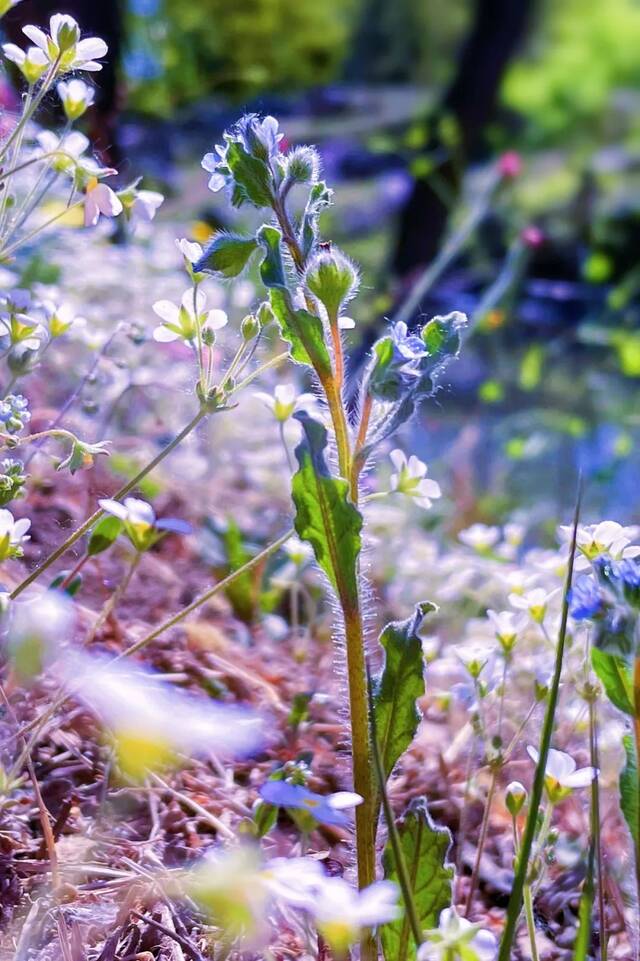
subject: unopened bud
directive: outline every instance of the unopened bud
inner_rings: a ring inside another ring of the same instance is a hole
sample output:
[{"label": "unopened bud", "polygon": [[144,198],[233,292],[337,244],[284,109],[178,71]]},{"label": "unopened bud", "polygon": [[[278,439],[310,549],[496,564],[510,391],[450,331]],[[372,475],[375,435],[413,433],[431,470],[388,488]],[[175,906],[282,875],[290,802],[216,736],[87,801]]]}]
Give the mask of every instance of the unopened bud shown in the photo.
[{"label": "unopened bud", "polygon": [[241,324],[241,333],[245,342],[250,342],[259,334],[261,325],[257,317],[252,314],[248,314],[243,320]]},{"label": "unopened bud", "polygon": [[528,794],[524,786],[519,781],[513,781],[506,787],[505,798],[505,804],[511,816],[515,818],[521,811],[526,803],[528,798]]}]

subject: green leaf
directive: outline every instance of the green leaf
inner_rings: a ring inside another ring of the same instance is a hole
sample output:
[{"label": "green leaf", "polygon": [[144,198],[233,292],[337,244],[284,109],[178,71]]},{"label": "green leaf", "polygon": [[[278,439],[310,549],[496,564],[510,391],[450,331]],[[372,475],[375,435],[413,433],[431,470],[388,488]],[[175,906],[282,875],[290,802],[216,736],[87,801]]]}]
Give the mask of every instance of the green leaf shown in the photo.
[{"label": "green leaf", "polygon": [[634,742],[632,735],[624,735],[623,741],[626,757],[626,764],[620,775],[619,784],[621,809],[629,828],[634,844],[637,857],[640,852],[640,803],[637,761]]},{"label": "green leaf", "polygon": [[344,479],[332,477],[326,465],[325,454],[327,443],[327,431],[321,423],[312,419],[306,412],[301,411],[294,415],[302,425],[305,436],[295,451],[299,468],[292,481],[292,496],[296,509],[295,528],[299,536],[313,547],[316,559],[339,597],[344,611],[352,610],[358,603],[358,589],[356,567],[361,545],[362,515],[348,498],[349,484]]},{"label": "green leaf", "polygon": [[93,529],[90,535],[87,548],[88,555],[92,557],[97,555],[108,549],[115,541],[122,531],[123,527],[122,521],[118,518],[112,515],[108,515],[99,520]]},{"label": "green leaf", "polygon": [[231,278],[239,275],[245,268],[251,256],[258,247],[258,241],[252,237],[243,237],[225,233],[217,235],[206,248],[202,256],[194,266],[196,272],[204,271],[226,278]]},{"label": "green leaf", "polygon": [[373,699],[376,725],[384,774],[388,778],[398,760],[414,738],[421,716],[415,701],[424,694],[423,659],[422,643],[417,633],[425,615],[438,609],[430,602],[424,602],[416,606],[413,616],[403,621],[388,624],[378,639],[385,652],[385,659],[381,674],[374,680]]},{"label": "green leaf", "polygon": [[593,647],[591,654],[592,664],[594,671],[601,682],[611,703],[624,713],[630,715],[634,715],[633,694],[633,686],[630,669],[623,657]]},{"label": "green leaf", "polygon": [[264,224],[257,233],[257,239],[264,251],[264,257],[260,267],[262,281],[267,288],[286,288],[286,276],[282,254],[282,233],[278,228]]},{"label": "green leaf", "polygon": [[279,324],[282,338],[290,345],[290,356],[296,362],[314,367],[320,377],[331,376],[331,360],[324,338],[324,328],[319,318],[302,309],[295,310],[292,305],[288,291],[275,287],[270,289],[270,301],[273,312]]},{"label": "green leaf", "polygon": [[[454,869],[446,860],[451,844],[451,836],[449,830],[434,825],[423,801],[414,801],[397,825],[398,833],[412,888],[420,925],[423,930],[437,927],[441,911],[451,905]],[[382,926],[381,935],[385,961],[415,961],[417,951],[406,916]],[[394,881],[398,880],[391,847],[388,843],[383,854],[384,878]]]},{"label": "green leaf", "polygon": [[271,206],[273,199],[272,193],[271,176],[268,165],[263,161],[252,156],[245,151],[241,144],[235,141],[230,141],[225,154],[225,163],[231,171],[235,180],[232,198],[233,205],[239,207],[246,201],[259,208]]}]

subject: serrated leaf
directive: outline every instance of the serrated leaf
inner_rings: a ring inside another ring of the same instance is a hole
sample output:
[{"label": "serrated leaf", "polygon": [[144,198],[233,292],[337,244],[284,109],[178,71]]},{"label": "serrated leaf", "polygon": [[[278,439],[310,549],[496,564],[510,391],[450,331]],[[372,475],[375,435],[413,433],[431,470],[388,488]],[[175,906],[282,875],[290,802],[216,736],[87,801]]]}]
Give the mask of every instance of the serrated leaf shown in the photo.
[{"label": "serrated leaf", "polygon": [[269,207],[272,203],[271,180],[270,172],[266,163],[248,154],[238,142],[230,141],[225,154],[225,162],[233,174],[234,180],[234,188],[232,196],[232,204],[238,208],[243,202],[248,201],[256,207]]},{"label": "serrated leaf", "polygon": [[305,435],[295,452],[299,468],[292,481],[292,495],[296,510],[294,525],[298,535],[312,546],[317,561],[341,600],[343,610],[352,609],[357,604],[358,594],[356,567],[361,547],[362,515],[348,498],[349,486],[347,481],[331,476],[326,463],[327,431],[321,423],[312,419],[306,412],[300,411],[295,416],[302,425]]},{"label": "serrated leaf", "polygon": [[202,256],[194,266],[195,271],[212,273],[225,278],[231,278],[239,275],[244,269],[258,245],[256,238],[250,237],[243,237],[231,234],[224,233],[216,236],[206,248]]},{"label": "serrated leaf", "polygon": [[621,809],[630,830],[637,856],[640,851],[640,795],[638,781],[638,771],[634,740],[632,735],[624,735],[623,741],[626,757],[626,764],[620,775],[619,784]]},{"label": "serrated leaf", "polygon": [[595,673],[603,685],[606,695],[613,705],[626,714],[634,715],[633,694],[633,686],[630,669],[625,659],[619,656],[593,647],[591,653],[592,665]]},{"label": "serrated leaf", "polygon": [[[446,862],[451,843],[451,836],[448,829],[435,826],[423,801],[414,801],[397,825],[397,829],[408,872],[420,925],[423,930],[437,927],[441,911],[451,905],[454,868]],[[383,926],[381,932],[383,950],[386,961],[415,961],[416,949],[407,917],[406,916]],[[383,857],[385,879],[398,882],[397,874],[390,844],[386,845]]]},{"label": "serrated leaf", "polygon": [[414,738],[420,719],[420,714],[415,701],[424,694],[423,659],[422,642],[417,632],[426,614],[438,610],[432,602],[424,602],[416,606],[413,616],[403,621],[393,622],[386,626],[378,639],[385,652],[384,667],[374,682],[373,702],[378,740],[384,774],[388,778],[396,763]]},{"label": "serrated leaf", "polygon": [[92,557],[97,555],[108,549],[115,541],[123,529],[123,523],[119,518],[110,515],[102,518],[94,527],[90,535],[87,548],[88,555]]}]

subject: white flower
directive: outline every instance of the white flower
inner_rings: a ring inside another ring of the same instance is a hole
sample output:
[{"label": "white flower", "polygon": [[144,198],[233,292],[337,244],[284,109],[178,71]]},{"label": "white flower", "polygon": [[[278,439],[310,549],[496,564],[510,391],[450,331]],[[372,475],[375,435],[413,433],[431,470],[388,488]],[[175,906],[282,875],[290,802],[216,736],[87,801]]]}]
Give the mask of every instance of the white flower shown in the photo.
[{"label": "white flower", "polygon": [[[632,558],[640,555],[640,546],[631,545],[631,539],[637,537],[637,527],[624,527],[615,521],[603,521],[596,525],[579,526],[577,530],[576,544],[581,556],[577,557],[575,563],[575,570],[585,570],[590,566],[590,562],[603,555],[609,556],[616,561],[625,558]],[[559,531],[561,539],[567,543],[571,543],[572,533],[572,528],[567,526],[560,526]]]},{"label": "white flower", "polygon": [[87,185],[84,204],[84,226],[93,226],[97,224],[101,214],[107,217],[115,217],[122,212],[123,206],[117,195],[108,185],[98,182],[97,177],[91,177]]},{"label": "white flower", "polygon": [[326,878],[315,899],[311,910],[318,929],[337,953],[344,952],[360,935],[361,931],[397,919],[401,913],[398,903],[398,889],[394,883],[386,881],[379,881],[360,891],[356,890],[341,878]]},{"label": "white flower", "polygon": [[277,903],[285,903],[297,908],[312,909],[319,890],[326,881],[326,877],[319,862],[309,858],[288,858],[282,857],[270,860],[265,866],[261,873],[261,877],[270,893]]},{"label": "white flower", "polygon": [[505,650],[511,650],[515,644],[519,635],[526,623],[526,616],[521,615],[517,615],[510,611],[505,611],[497,612],[491,609],[487,611],[487,616],[491,623],[494,629],[496,637]]},{"label": "white flower", "polygon": [[22,556],[22,545],[31,538],[27,533],[31,525],[31,521],[26,518],[15,520],[11,512],[6,509],[0,509],[0,561],[3,561],[10,557]]},{"label": "white flower", "polygon": [[194,291],[191,287],[183,295],[180,307],[169,300],[162,300],[155,303],[152,309],[164,322],[154,329],[153,338],[158,342],[170,342],[180,339],[188,342],[196,339],[199,325],[201,330],[206,327],[213,331],[222,329],[228,322],[227,314],[221,309],[206,310],[206,296],[200,288],[194,295]]},{"label": "white flower", "polygon": [[72,326],[81,327],[86,325],[86,320],[82,317],[76,316],[75,312],[69,304],[57,305],[52,301],[47,301],[42,302],[42,308],[47,319],[49,333],[52,338],[56,338],[67,332]]},{"label": "white flower", "polygon": [[[263,742],[262,720],[256,713],[244,709],[215,703],[210,698],[192,696],[167,683],[159,681],[151,674],[122,663],[92,656],[74,649],[67,659],[62,659],[56,669],[70,687],[70,691],[104,722],[113,733],[120,744],[134,750],[134,755],[127,758],[129,769],[144,764],[145,746],[149,748],[147,758],[158,759],[180,752],[206,754],[211,751],[227,756],[247,755]],[[135,756],[136,744],[141,756]]]},{"label": "white flower", "polygon": [[99,71],[103,66],[96,61],[106,55],[109,46],[101,39],[96,37],[80,40],[80,29],[73,17],[61,14],[54,14],[50,19],[50,34],[48,35],[37,26],[29,25],[23,27],[23,32],[36,46],[42,50],[51,65],[57,64],[56,72],[61,74],[74,70]]},{"label": "white flower", "polygon": [[417,961],[494,961],[498,951],[498,943],[493,934],[459,916],[454,908],[447,908],[441,912],[438,928],[425,933],[426,941],[418,950]]},{"label": "white flower", "polygon": [[203,248],[199,243],[191,241],[185,238],[180,239],[176,239],[175,243],[178,249],[189,264],[190,265],[198,261],[203,255]]},{"label": "white flower", "polygon": [[549,601],[558,594],[559,588],[549,592],[542,588],[535,588],[522,594],[515,593],[509,594],[509,603],[518,610],[526,611],[536,623],[541,624],[545,618]]},{"label": "white flower", "polygon": [[142,189],[137,190],[131,211],[134,218],[144,222],[151,222],[154,218],[157,211],[164,201],[164,197],[160,192]]},{"label": "white flower", "polygon": [[80,118],[95,101],[95,89],[80,79],[72,79],[72,80],[59,82],[56,89],[62,103],[66,117],[72,121]]},{"label": "white flower", "polygon": [[316,399],[314,395],[309,393],[296,394],[294,386],[290,384],[277,384],[272,395],[262,392],[255,392],[254,396],[269,408],[278,422],[283,423],[289,419],[295,411],[306,408],[311,405],[315,404]]},{"label": "white flower", "polygon": [[468,528],[459,532],[458,536],[460,541],[467,546],[472,548],[479,553],[488,553],[497,544],[500,539],[500,529],[495,526],[490,526],[480,523],[475,523]]},{"label": "white flower", "polygon": [[[553,801],[558,800],[567,795],[574,788],[585,787],[591,783],[597,772],[593,767],[587,767],[576,770],[576,763],[570,755],[564,752],[550,748],[545,769],[545,786],[548,794]],[[535,747],[528,746],[527,751],[532,760],[537,765],[539,761],[539,752]]]},{"label": "white flower", "polygon": [[137,551],[146,551],[166,533],[178,533],[183,534],[190,533],[191,529],[189,525],[182,521],[174,518],[163,518],[158,520],[152,506],[145,501],[131,497],[126,497],[123,503],[110,499],[102,499],[98,501],[101,509],[122,521],[125,533]]},{"label": "white flower", "polygon": [[49,156],[51,165],[55,171],[73,171],[80,161],[90,143],[87,137],[79,131],[74,131],[60,138],[54,131],[42,130],[36,137],[40,150],[40,154]]},{"label": "white flower", "polygon": [[427,509],[431,507],[433,498],[438,498],[442,495],[439,485],[433,480],[426,478],[428,469],[426,465],[413,454],[408,460],[404,452],[399,449],[395,449],[389,454],[395,470],[390,479],[391,492],[403,493],[412,498],[418,506]]},{"label": "white flower", "polygon": [[37,47],[29,47],[26,52],[14,43],[7,43],[2,46],[5,57],[16,65],[24,76],[28,83],[33,84],[40,78],[47,68],[48,64],[47,58],[43,51]]},{"label": "white flower", "polygon": [[40,673],[59,651],[61,643],[68,641],[74,624],[74,606],[68,595],[64,592],[47,590],[35,598],[25,601],[12,602],[9,611],[10,618],[7,639],[14,667],[24,679],[35,676]]}]

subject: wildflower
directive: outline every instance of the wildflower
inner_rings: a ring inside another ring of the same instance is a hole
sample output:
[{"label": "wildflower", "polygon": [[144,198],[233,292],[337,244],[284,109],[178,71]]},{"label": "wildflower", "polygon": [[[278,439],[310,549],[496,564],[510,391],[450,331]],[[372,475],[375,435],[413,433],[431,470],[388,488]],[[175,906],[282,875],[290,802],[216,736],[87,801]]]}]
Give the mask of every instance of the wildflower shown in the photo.
[{"label": "wildflower", "polygon": [[535,623],[542,624],[546,615],[549,600],[558,593],[557,589],[548,593],[544,588],[535,588],[522,594],[513,594],[509,595],[509,601],[514,608],[527,612]]},{"label": "wildflower", "polygon": [[102,65],[96,61],[105,56],[108,50],[107,44],[98,37],[80,40],[80,29],[77,23],[71,16],[60,14],[53,14],[49,23],[50,31],[48,35],[37,26],[29,25],[23,27],[23,32],[45,55],[49,64],[55,67],[56,73],[62,74],[75,70],[98,71],[102,69]]},{"label": "wildflower", "polygon": [[60,81],[57,86],[56,89],[62,103],[65,114],[68,120],[73,121],[79,119],[94,102],[95,98],[95,89],[80,79],[73,79],[69,81]]},{"label": "wildflower", "polygon": [[11,458],[6,458],[0,464],[0,508],[23,495],[23,489],[28,476],[24,473],[24,466],[21,461]]},{"label": "wildflower", "polygon": [[[621,560],[625,558],[632,558],[640,555],[640,546],[631,545],[631,538],[636,537],[637,527],[624,527],[615,521],[604,521],[596,525],[579,526],[577,532],[576,543],[580,556],[576,557],[575,566],[576,571],[588,569],[590,562],[601,556],[605,555],[615,560]],[[559,531],[561,539],[566,542],[570,542],[572,535],[572,528],[567,526],[560,526]]]},{"label": "wildflower", "polygon": [[201,259],[203,255],[203,248],[199,243],[190,241],[185,238],[175,240],[177,248],[181,253],[189,267],[194,263]]},{"label": "wildflower", "polygon": [[[587,767],[576,770],[576,761],[568,754],[550,747],[545,770],[545,788],[551,802],[556,803],[569,795],[573,789],[588,786],[596,775],[596,770],[592,767]],[[527,751],[531,759],[537,765],[539,761],[539,752],[535,747],[528,746]]]},{"label": "wildflower", "polygon": [[260,795],[263,800],[272,805],[285,808],[292,812],[300,811],[311,815],[315,822],[338,826],[349,826],[350,820],[342,811],[358,806],[363,800],[360,795],[349,792],[339,792],[330,795],[324,796],[311,791],[301,784],[294,784],[284,780],[269,780],[260,789]]},{"label": "wildflower", "polygon": [[[278,132],[278,121],[270,115],[261,119],[256,114],[248,114],[224,134],[225,144],[215,146],[214,152],[208,153],[204,156],[201,163],[204,170],[211,174],[208,185],[210,190],[216,192],[226,186],[234,189],[233,204],[238,206],[246,200],[257,206],[267,206],[270,200],[270,189],[268,167],[268,162],[278,155],[283,134]],[[246,185],[236,183],[232,170],[227,161],[229,150],[232,145],[240,155],[247,154],[264,165],[264,169],[257,173],[257,179],[247,193]]]},{"label": "wildflower", "polygon": [[595,580],[586,576],[582,576],[575,582],[570,591],[569,597],[571,617],[576,621],[593,619],[604,612],[604,598]]},{"label": "wildflower", "polygon": [[294,386],[290,384],[277,384],[272,395],[262,392],[255,392],[254,396],[267,406],[272,412],[278,422],[283,423],[290,419],[295,411],[306,408],[315,403],[316,399],[314,395],[309,393],[296,394]]},{"label": "wildflower", "polygon": [[164,197],[160,192],[136,188],[138,184],[133,184],[128,188],[119,192],[118,196],[123,205],[125,215],[128,220],[149,223],[154,219],[157,211],[164,201]]},{"label": "wildflower", "polygon": [[2,47],[5,57],[16,65],[28,83],[33,84],[37,82],[46,70],[48,65],[48,60],[44,52],[36,46],[28,48],[26,52],[14,43],[5,43]]},{"label": "wildflower", "polygon": [[343,307],[356,295],[359,284],[359,272],[353,263],[339,250],[333,248],[319,252],[313,258],[305,271],[304,281],[307,288],[324,306],[329,317],[337,319]]},{"label": "wildflower", "polygon": [[214,703],[208,698],[193,696],[155,678],[153,674],[118,663],[74,650],[70,657],[61,659],[55,668],[70,687],[70,692],[100,718],[115,740],[121,768],[134,777],[143,776],[149,767],[164,766],[179,753],[206,755],[210,750],[225,756],[247,756],[263,742],[262,720],[257,714],[246,709]]},{"label": "wildflower", "polygon": [[324,882],[328,881],[319,862],[310,858],[286,858],[282,857],[270,860],[264,867],[260,874],[261,879],[277,903],[285,903],[297,908],[312,910],[317,894]]},{"label": "wildflower", "polygon": [[317,894],[312,910],[318,930],[338,955],[346,954],[350,945],[360,937],[362,931],[397,919],[401,913],[398,903],[398,889],[392,881],[378,881],[361,890],[357,891],[341,878],[327,878]]},{"label": "wildflower", "polygon": [[512,781],[507,786],[505,793],[505,802],[507,809],[513,818],[517,817],[526,803],[528,798],[528,793],[524,786],[519,781]]},{"label": "wildflower", "polygon": [[20,601],[13,603],[9,609],[9,623],[7,637],[8,648],[14,669],[22,681],[26,681],[40,674],[58,650],[62,641],[68,640],[74,623],[74,613],[73,606],[68,596],[55,591],[47,591],[35,598],[24,602]]},{"label": "wildflower", "polygon": [[100,442],[93,444],[83,441],[75,436],[72,442],[70,451],[67,456],[57,465],[57,471],[61,471],[67,469],[73,474],[80,470],[86,470],[91,469],[94,465],[95,457],[100,455],[109,456],[109,442]]},{"label": "wildflower", "polygon": [[[637,609],[640,608],[640,561],[637,559],[625,559],[614,565],[607,565],[611,568],[609,576],[612,580],[626,602],[632,607]],[[596,562],[596,568],[602,579],[603,575],[601,571],[601,562]]]},{"label": "wildflower", "polygon": [[160,538],[169,533],[189,534],[192,528],[185,522],[178,519],[170,518],[157,519],[152,506],[146,502],[136,498],[125,498],[123,503],[114,500],[104,499],[99,501],[100,507],[106,512],[118,518],[123,523],[124,531],[135,549],[139,551],[149,550]]},{"label": "wildflower", "polygon": [[4,561],[9,558],[21,557],[23,553],[23,546],[30,538],[27,532],[31,526],[31,521],[25,518],[16,520],[8,509],[2,508],[0,512],[0,562]]},{"label": "wildflower", "polygon": [[[477,679],[495,657],[494,647],[481,640],[473,640],[466,643],[460,644],[456,646],[455,653],[462,663],[472,678]],[[472,692],[475,697],[475,690]]]},{"label": "wildflower", "polygon": [[458,536],[460,541],[467,546],[479,553],[485,555],[490,553],[492,548],[497,544],[500,539],[500,529],[494,526],[490,526],[480,523],[475,523],[468,528],[459,532]]},{"label": "wildflower", "polygon": [[524,627],[527,619],[521,615],[516,615],[512,612],[508,611],[497,612],[493,610],[488,610],[487,615],[494,629],[496,637],[506,654],[510,652],[514,647],[519,635]]},{"label": "wildflower", "polygon": [[426,464],[421,461],[413,454],[408,460],[406,456],[400,449],[395,449],[390,453],[390,458],[395,468],[395,472],[390,477],[391,492],[400,493],[412,498],[418,506],[428,510],[432,505],[432,498],[440,498],[441,490],[438,483],[426,477],[428,469]]},{"label": "wildflower", "polygon": [[12,435],[17,435],[22,431],[31,418],[31,414],[28,408],[28,401],[24,396],[11,394],[5,397],[0,403],[0,424],[3,430]]},{"label": "wildflower", "polygon": [[417,961],[492,961],[497,956],[498,944],[493,934],[459,916],[454,908],[448,908],[441,911],[438,928],[425,932],[426,941],[418,950]]},{"label": "wildflower", "polygon": [[40,131],[36,138],[42,154],[46,154],[53,169],[58,172],[66,172],[73,173],[81,163],[84,154],[89,146],[89,139],[79,131],[73,131],[61,137],[51,131]]},{"label": "wildflower", "polygon": [[153,330],[153,339],[160,343],[172,342],[179,339],[192,343],[197,337],[199,329],[207,328],[211,331],[221,330],[228,322],[227,314],[223,310],[217,309],[206,310],[206,297],[203,291],[199,289],[195,292],[190,288],[183,295],[180,307],[169,300],[162,300],[153,304],[153,311],[164,321]]},{"label": "wildflower", "polygon": [[42,306],[47,320],[48,330],[51,337],[56,338],[61,336],[74,326],[78,327],[82,327],[86,325],[86,319],[76,316],[75,312],[69,304],[65,304],[58,306],[52,301],[43,301]]},{"label": "wildflower", "polygon": [[119,215],[123,209],[122,203],[115,192],[107,185],[98,181],[97,177],[91,176],[88,181],[86,188],[84,206],[84,226],[95,226],[98,222],[101,214],[106,217],[114,217]]}]

